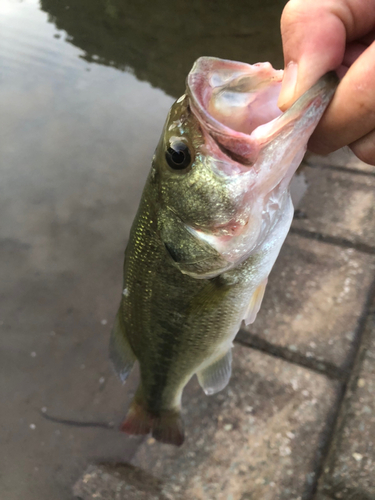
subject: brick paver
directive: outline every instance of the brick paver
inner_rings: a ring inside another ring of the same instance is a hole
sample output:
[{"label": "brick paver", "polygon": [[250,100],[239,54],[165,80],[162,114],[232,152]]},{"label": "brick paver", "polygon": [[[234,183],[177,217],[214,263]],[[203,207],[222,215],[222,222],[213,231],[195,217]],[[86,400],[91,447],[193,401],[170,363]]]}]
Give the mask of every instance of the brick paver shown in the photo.
[{"label": "brick paver", "polygon": [[334,438],[332,448],[324,469],[325,473],[321,481],[321,491],[328,494],[334,498],[349,500],[375,500],[375,318],[373,314],[369,317],[359,357],[357,369],[354,373],[350,385],[350,389],[343,403],[337,431]]},{"label": "brick paver", "polygon": [[350,149],[346,147],[339,150],[326,156],[322,156],[307,152],[304,162],[309,165],[313,166],[317,166],[340,167],[349,170],[354,170],[375,175],[375,167],[367,164],[358,159],[351,151]]},{"label": "brick paver", "polygon": [[74,497],[83,500],[91,500],[95,499],[102,500],[167,500],[165,496],[161,493],[162,483],[140,469],[134,467],[126,464],[119,464],[117,465],[89,465],[82,477],[75,485],[73,489]]},{"label": "brick paver", "polygon": [[[359,323],[373,279],[375,267],[375,257],[350,249],[340,247],[291,234],[287,239],[270,277],[263,303],[255,323],[244,329],[260,339],[272,344],[303,355],[309,360],[328,363],[340,368],[345,368],[351,360]],[[246,342],[252,340],[241,333],[240,338]]]},{"label": "brick paver", "polygon": [[317,168],[305,167],[303,171],[309,186],[299,206],[299,210],[305,218],[295,219],[292,226],[294,230],[301,230],[324,234],[360,245],[375,247],[375,176],[335,170],[326,168]]}]

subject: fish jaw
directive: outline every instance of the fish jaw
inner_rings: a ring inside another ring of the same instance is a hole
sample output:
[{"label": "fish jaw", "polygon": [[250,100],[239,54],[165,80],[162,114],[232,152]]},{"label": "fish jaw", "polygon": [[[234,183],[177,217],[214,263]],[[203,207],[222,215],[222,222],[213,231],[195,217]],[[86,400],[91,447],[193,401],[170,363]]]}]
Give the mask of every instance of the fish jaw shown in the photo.
[{"label": "fish jaw", "polygon": [[284,113],[275,119],[258,127],[252,134],[253,138],[259,145],[259,154],[257,162],[259,166],[258,184],[263,192],[268,193],[276,188],[282,191],[288,188],[290,182],[302,159],[307,148],[307,143],[330,102],[338,84],[338,77],[334,72],[330,72],[319,79],[317,83],[307,91]]},{"label": "fish jaw", "polygon": [[187,79],[187,92],[192,110],[200,122],[203,128],[232,159],[238,159],[240,163],[249,166],[255,164],[259,151],[259,141],[252,137],[252,131],[262,124],[267,123],[282,114],[277,105],[277,101],[281,88],[283,71],[274,69],[270,63],[259,63],[254,65],[209,57],[201,57],[195,63]]},{"label": "fish jaw", "polygon": [[282,113],[276,104],[281,87],[283,72],[273,69],[269,63],[260,63],[253,66],[243,63],[203,57],[196,62],[187,80],[187,93],[192,111],[199,121],[205,137],[207,156],[210,160],[212,169],[227,178],[227,184],[237,202],[237,214],[225,227],[197,230],[197,236],[210,244],[230,263],[230,267],[237,265],[259,248],[288,205],[288,189],[290,181],[301,161],[306,150],[308,140],[333,96],[339,78],[333,73],[327,74],[295,102],[287,112]]},{"label": "fish jaw", "polygon": [[[220,150],[227,154],[227,160],[232,158],[232,173],[237,173],[233,163],[242,164],[242,172],[251,167],[256,173],[268,168],[261,168],[266,154],[274,163],[285,157],[284,163],[288,162],[290,157],[306,150],[307,142],[329,103],[338,84],[338,78],[334,72],[327,73],[311,88],[306,92],[283,114],[277,105],[284,71],[274,69],[270,63],[258,63],[254,65],[209,57],[202,57],[197,60],[187,78],[187,92],[192,110],[205,133],[207,141],[211,147],[213,138]],[[281,169],[276,179],[276,185],[283,179],[285,172]],[[263,179],[268,171],[259,176]],[[225,172],[230,173],[231,165]],[[281,153],[276,156],[275,149]]]}]

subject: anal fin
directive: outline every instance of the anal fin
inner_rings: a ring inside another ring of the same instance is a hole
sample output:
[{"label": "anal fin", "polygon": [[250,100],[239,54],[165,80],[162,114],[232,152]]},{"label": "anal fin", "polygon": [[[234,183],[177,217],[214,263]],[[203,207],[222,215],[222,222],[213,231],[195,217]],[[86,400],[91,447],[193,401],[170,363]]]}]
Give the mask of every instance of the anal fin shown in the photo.
[{"label": "anal fin", "polygon": [[196,374],[198,378],[199,383],[204,391],[206,395],[211,395],[216,393],[225,388],[229,381],[231,374],[231,369],[232,355],[230,348],[227,353],[223,356]]},{"label": "anal fin", "polygon": [[264,295],[268,279],[267,277],[257,288],[253,294],[250,301],[244,320],[246,325],[252,324],[255,320],[258,313],[259,312]]},{"label": "anal fin", "polygon": [[125,329],[121,317],[121,306],[115,318],[115,323],[111,334],[109,350],[110,352],[110,357],[116,372],[124,384],[133,366],[136,358],[127,339]]}]

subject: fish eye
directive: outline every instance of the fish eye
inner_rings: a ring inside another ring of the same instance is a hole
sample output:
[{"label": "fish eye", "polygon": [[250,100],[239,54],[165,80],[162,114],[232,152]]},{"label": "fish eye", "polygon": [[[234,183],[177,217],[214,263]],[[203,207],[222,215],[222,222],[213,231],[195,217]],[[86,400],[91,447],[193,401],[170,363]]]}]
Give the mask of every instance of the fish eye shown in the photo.
[{"label": "fish eye", "polygon": [[185,143],[181,141],[182,142],[173,142],[168,148],[165,153],[165,157],[168,164],[172,169],[177,170],[182,170],[188,167],[191,163],[191,157],[190,152],[188,147]]}]

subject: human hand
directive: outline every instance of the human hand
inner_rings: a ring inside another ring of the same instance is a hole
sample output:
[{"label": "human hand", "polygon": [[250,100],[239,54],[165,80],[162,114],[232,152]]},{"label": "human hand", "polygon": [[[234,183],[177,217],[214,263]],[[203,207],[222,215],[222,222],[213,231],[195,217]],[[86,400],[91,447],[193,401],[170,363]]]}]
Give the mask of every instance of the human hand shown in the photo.
[{"label": "human hand", "polygon": [[281,28],[285,65],[285,74],[278,104],[284,112],[293,102],[316,82],[322,75],[331,70],[336,70],[341,80],[334,97],[330,105],[309,142],[308,148],[316,153],[327,154],[348,144],[357,157],[367,163],[375,164],[375,0],[290,0],[285,6],[281,20]]}]

